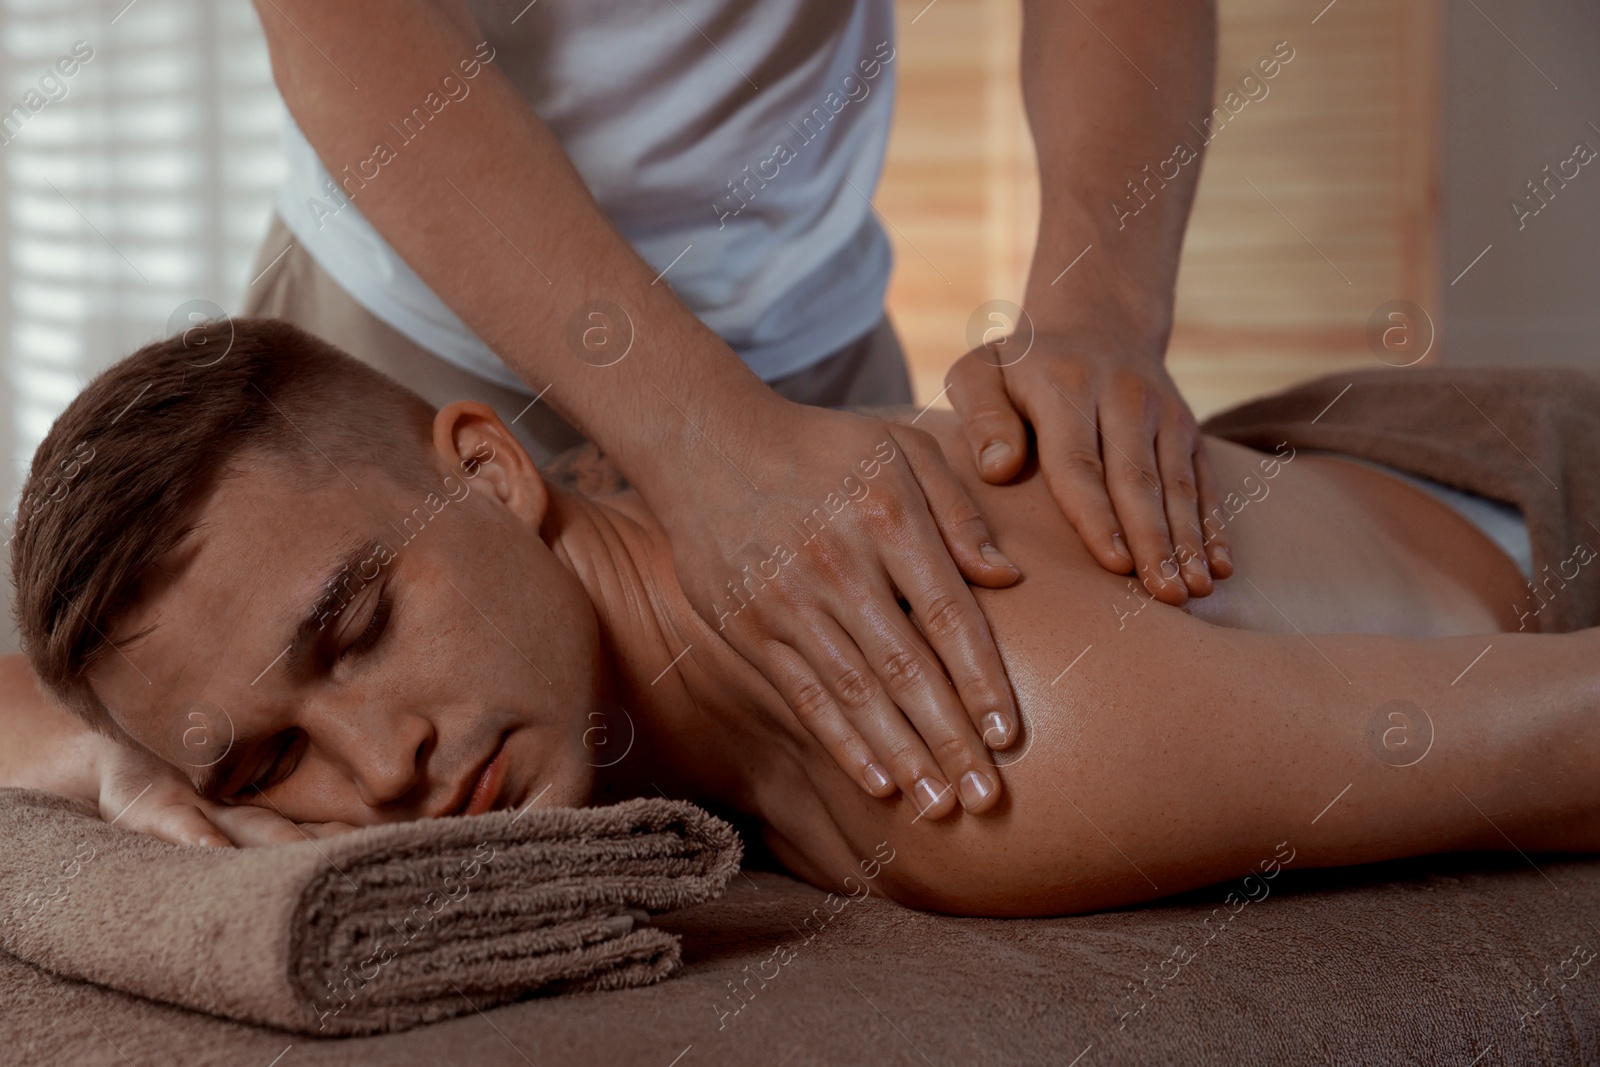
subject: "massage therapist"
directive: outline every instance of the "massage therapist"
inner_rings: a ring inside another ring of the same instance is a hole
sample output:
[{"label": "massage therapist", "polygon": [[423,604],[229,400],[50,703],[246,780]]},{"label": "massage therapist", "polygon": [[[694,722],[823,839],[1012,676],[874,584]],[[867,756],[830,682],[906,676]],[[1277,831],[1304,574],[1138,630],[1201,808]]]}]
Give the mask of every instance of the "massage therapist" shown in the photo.
[{"label": "massage therapist", "polygon": [[[638,489],[670,534],[681,583],[704,619],[761,671],[849,775],[874,797],[905,790],[926,810],[970,760],[1017,737],[1017,712],[997,649],[966,582],[998,588],[1018,579],[935,445],[918,431],[836,408],[910,402],[908,369],[882,306],[892,258],[871,201],[885,151],[898,61],[890,0],[257,0],[277,82],[293,120],[286,132],[289,172],[245,310],[291,319],[438,403],[475,398],[496,408],[540,463],[585,437],[599,445]],[[1152,177],[1210,111],[1216,15],[1212,0],[1025,0],[1021,46],[1024,99],[1039,158],[1042,218],[1020,326],[1007,321],[952,367],[946,384],[984,478],[1011,480],[1027,460],[1031,426],[1044,479],[1095,558],[1114,573],[1135,572],[1166,603],[1204,595],[1231,570],[1221,539],[1203,545],[1198,517],[1211,503],[1196,424],[1163,366],[1179,252],[1199,165]],[[693,670],[693,644],[662,669]],[[928,5],[918,20],[968,17]],[[1133,193],[1144,205],[1135,218],[1121,205]]]}]

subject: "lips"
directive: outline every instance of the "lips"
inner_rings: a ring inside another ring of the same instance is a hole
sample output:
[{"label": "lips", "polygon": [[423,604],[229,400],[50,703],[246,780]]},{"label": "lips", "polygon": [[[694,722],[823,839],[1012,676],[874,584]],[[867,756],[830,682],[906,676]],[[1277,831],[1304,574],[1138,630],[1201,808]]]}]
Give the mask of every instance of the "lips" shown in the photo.
[{"label": "lips", "polygon": [[509,733],[499,737],[495,748],[472,783],[465,801],[457,810],[457,814],[472,815],[482,814],[492,810],[501,793],[508,771],[509,759],[505,749]]}]

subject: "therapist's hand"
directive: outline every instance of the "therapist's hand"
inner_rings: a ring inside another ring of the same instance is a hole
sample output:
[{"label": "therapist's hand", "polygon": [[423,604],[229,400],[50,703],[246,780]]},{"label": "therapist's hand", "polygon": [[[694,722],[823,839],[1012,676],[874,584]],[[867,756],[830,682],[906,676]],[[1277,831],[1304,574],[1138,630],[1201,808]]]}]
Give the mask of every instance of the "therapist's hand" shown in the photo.
[{"label": "therapist's hand", "polygon": [[729,419],[731,434],[692,450],[677,499],[655,505],[671,539],[678,576],[693,605],[712,627],[761,672],[857,785],[877,798],[902,790],[931,819],[957,810],[986,811],[998,801],[1000,783],[986,752],[1016,739],[1017,707],[989,627],[965,582],[998,588],[1015,583],[1020,573],[998,550],[977,508],[954,476],[933,438],[918,430],[858,414],[807,407],[774,397],[770,406]]},{"label": "therapist's hand", "polygon": [[1027,426],[1033,427],[1040,470],[1050,491],[1094,558],[1114,574],[1134,571],[1155,597],[1174,606],[1211,593],[1214,581],[1233,573],[1225,537],[1215,523],[1207,529],[1201,521],[1218,504],[1197,422],[1158,357],[1127,354],[1058,334],[1038,333],[1024,354],[1014,350],[1020,335],[968,352],[946,375],[950,401],[961,416],[977,467],[986,481],[999,485],[1017,476],[1029,454]]}]

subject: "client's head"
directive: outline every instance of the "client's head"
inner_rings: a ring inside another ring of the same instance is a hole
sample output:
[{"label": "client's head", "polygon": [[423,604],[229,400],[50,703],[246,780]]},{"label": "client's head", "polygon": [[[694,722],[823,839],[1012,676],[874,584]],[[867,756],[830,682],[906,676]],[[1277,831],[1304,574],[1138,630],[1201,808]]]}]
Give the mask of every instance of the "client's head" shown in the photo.
[{"label": "client's head", "polygon": [[550,492],[510,430],[482,403],[456,402],[436,412],[420,396],[301,330],[270,319],[210,323],[147,346],[100,374],[62,414],[35,455],[19,508],[11,552],[17,616],[26,656],[46,689],[98,729],[133,740],[181,769],[214,798],[273,807],[297,821],[363,824],[512,806],[547,790],[544,803],[582,804],[593,773],[572,738],[592,706],[599,669],[597,624],[585,590],[551,550]]}]

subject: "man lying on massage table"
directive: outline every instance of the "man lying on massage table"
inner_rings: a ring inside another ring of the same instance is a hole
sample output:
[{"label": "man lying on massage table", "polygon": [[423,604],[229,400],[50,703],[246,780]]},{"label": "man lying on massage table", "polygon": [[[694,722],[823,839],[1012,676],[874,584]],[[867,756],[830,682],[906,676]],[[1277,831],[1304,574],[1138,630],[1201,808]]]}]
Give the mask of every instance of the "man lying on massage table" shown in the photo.
[{"label": "man lying on massage table", "polygon": [[[674,578],[667,541],[631,491],[589,498],[548,483],[488,407],[464,401],[437,411],[282,324],[242,321],[226,358],[199,368],[175,339],[148,347],[97,378],[58,421],[36,457],[30,489],[76,455],[71,487],[23,510],[13,551],[28,664],[11,663],[7,720],[20,743],[4,780],[97,799],[108,819],[147,803],[141,824],[183,841],[218,830],[243,843],[352,826],[520,807],[601,803],[661,791],[751,819],[778,860],[807,881],[833,889],[886,839],[897,857],[872,884],[906,905],[978,916],[1052,915],[1128,904],[1247,873],[1288,839],[1298,868],[1466,849],[1590,850],[1600,846],[1600,635],[1515,633],[1525,579],[1512,559],[1463,516],[1401,479],[1338,456],[1208,442],[1215,479],[1256,501],[1227,521],[1236,571],[1212,596],[1172,608],[1091,559],[1031,466],[1011,485],[992,487],[977,475],[955,418],[932,410],[839,474],[840,496],[784,530],[751,531],[754,561],[728,599],[783,595],[777,579],[791,553],[827,553],[829,512],[878,506],[872,479],[922,448],[941,447],[1022,580],[977,594],[1015,689],[1023,725],[992,761],[950,738],[899,753],[893,784],[871,796],[839,766],[868,759],[859,734],[814,740],[815,706],[792,708],[693,611]],[[1370,738],[1393,701],[1433,729],[1421,759],[1381,759]],[[29,665],[55,695],[154,754],[115,756],[77,720],[32,694]],[[893,670],[911,692],[953,699],[925,647]],[[872,716],[857,708],[844,718],[870,735]],[[195,417],[196,399],[211,390],[211,416]],[[909,634],[928,620],[884,619]]]}]

